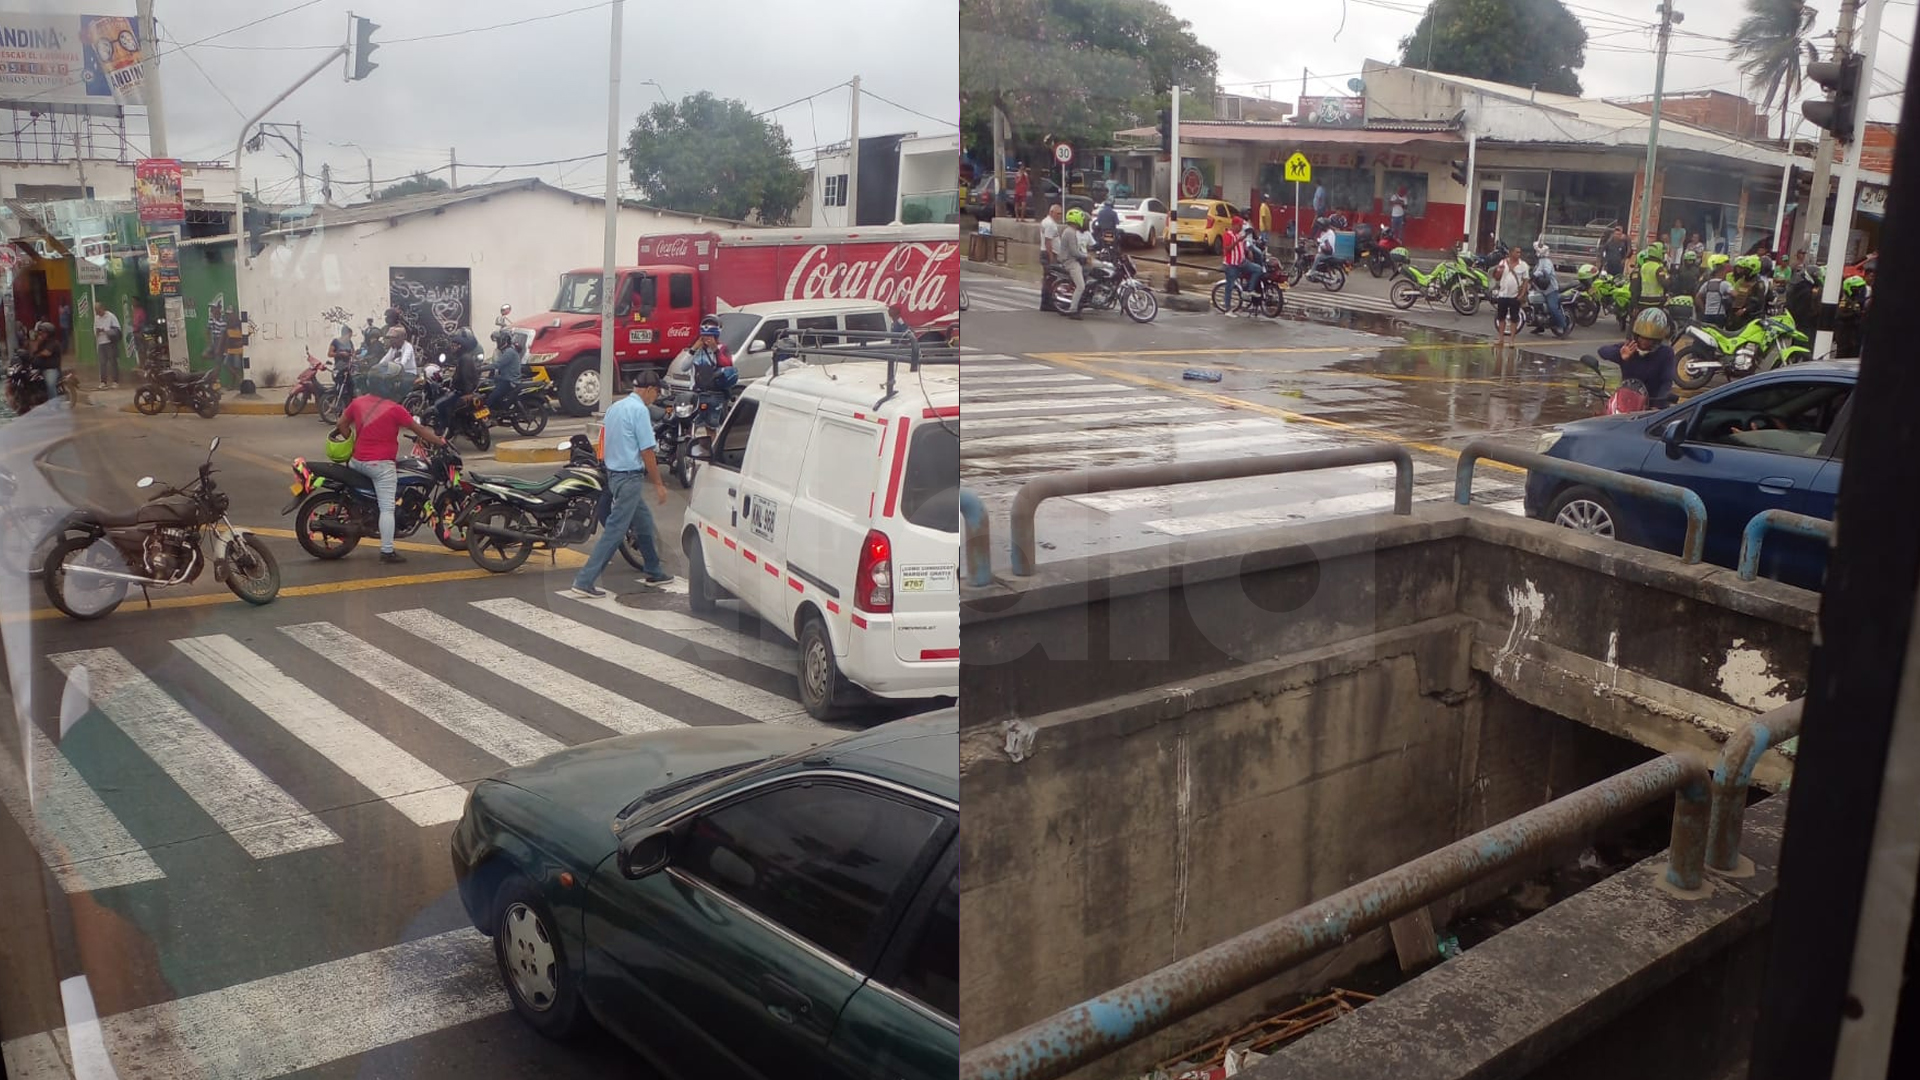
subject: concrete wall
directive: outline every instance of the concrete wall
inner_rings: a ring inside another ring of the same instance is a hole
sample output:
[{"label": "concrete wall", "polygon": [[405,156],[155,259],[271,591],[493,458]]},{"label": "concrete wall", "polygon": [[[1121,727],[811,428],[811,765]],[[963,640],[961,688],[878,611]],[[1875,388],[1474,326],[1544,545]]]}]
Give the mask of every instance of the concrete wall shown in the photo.
[{"label": "concrete wall", "polygon": [[[0,161],[0,198],[16,198],[22,184],[31,188],[55,186],[80,188],[80,168],[72,161],[56,162]],[[230,208],[233,197],[233,171],[230,167],[192,164],[184,164],[182,171],[182,194],[187,203],[210,202]],[[86,187],[91,188],[95,199],[129,201],[134,198],[135,166],[130,163],[88,160],[83,163]]]},{"label": "concrete wall", "polygon": [[[275,368],[287,377],[304,367],[304,345],[321,354],[335,329],[320,313],[335,306],[351,311],[356,328],[370,314],[377,322],[387,307],[389,266],[470,267],[475,331],[484,339],[500,304],[511,302],[519,314],[545,310],[553,298],[561,272],[600,264],[604,206],[600,201],[548,191],[512,191],[398,219],[335,227],[270,243],[257,259],[236,269],[240,304],[259,328],[249,347],[255,379]],[[695,218],[624,207],[620,212],[616,254],[623,263],[633,260],[641,235],[695,230]]]}]

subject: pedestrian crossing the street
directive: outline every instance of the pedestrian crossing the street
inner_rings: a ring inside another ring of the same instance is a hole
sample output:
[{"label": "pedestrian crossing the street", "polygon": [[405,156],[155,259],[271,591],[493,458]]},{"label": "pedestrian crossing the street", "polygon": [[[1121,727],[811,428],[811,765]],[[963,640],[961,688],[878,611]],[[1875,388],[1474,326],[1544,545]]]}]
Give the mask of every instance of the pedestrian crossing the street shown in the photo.
[{"label": "pedestrian crossing the street", "polygon": [[[1359,438],[1336,428],[1232,409],[1170,389],[1157,390],[1002,354],[962,350],[963,485],[979,495],[992,513],[1004,512],[1021,484],[1063,470],[1278,454],[1351,445]],[[1087,533],[1087,543],[1106,549],[1163,543],[1171,539],[1380,511],[1392,507],[1393,466],[1377,466],[1111,492],[1049,500],[1042,516],[1074,515],[1068,533]],[[1415,501],[1441,501],[1453,498],[1453,463],[1415,454]],[[1488,474],[1475,486],[1474,503],[1502,512],[1522,513],[1520,479]]]},{"label": "pedestrian crossing the street", "polygon": [[613,600],[579,600],[562,593],[544,603],[512,598],[386,611],[351,628],[323,620],[285,625],[239,640],[227,634],[192,635],[150,649],[94,648],[57,652],[48,657],[63,701],[58,732],[28,726],[26,750],[0,753],[0,798],[65,893],[78,894],[163,879],[188,844],[225,843],[255,862],[349,842],[355,828],[340,819],[342,809],[395,815],[391,825],[439,826],[459,819],[472,780],[594,738],[707,724],[773,723],[820,727],[796,701],[794,645],[748,618],[741,629],[695,617],[680,608],[630,607]]}]

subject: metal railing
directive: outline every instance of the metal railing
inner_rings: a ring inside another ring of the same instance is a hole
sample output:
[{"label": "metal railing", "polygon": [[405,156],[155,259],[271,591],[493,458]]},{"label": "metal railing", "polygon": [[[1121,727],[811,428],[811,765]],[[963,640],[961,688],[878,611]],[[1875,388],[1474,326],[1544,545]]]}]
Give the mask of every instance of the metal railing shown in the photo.
[{"label": "metal railing", "polygon": [[992,585],[990,524],[984,505],[975,493],[962,489],[959,495],[959,507],[963,525],[963,548],[964,574],[967,585],[974,587],[984,587]]},{"label": "metal railing", "polygon": [[1010,512],[1010,542],[1011,572],[1016,576],[1032,576],[1036,565],[1035,513],[1042,502],[1051,498],[1118,490],[1164,486],[1385,463],[1395,464],[1394,514],[1411,514],[1413,478],[1411,456],[1404,446],[1382,443],[1257,457],[1087,469],[1056,473],[1028,482],[1016,494]]},{"label": "metal railing", "polygon": [[1613,820],[1674,794],[1693,790],[1704,808],[1709,771],[1700,756],[1675,752],[1647,762],[1538,807],[1202,951],[962,1055],[960,1080],[1053,1080],[1171,1024],[1199,1012],[1524,859],[1590,833]]},{"label": "metal railing", "polygon": [[1778,509],[1768,509],[1755,514],[1744,529],[1738,564],[1739,577],[1744,581],[1751,581],[1757,578],[1764,536],[1770,531],[1802,536],[1831,542],[1834,534],[1833,523],[1828,520]]},{"label": "metal railing", "polygon": [[1475,440],[1462,450],[1456,472],[1455,503],[1470,505],[1475,462],[1483,459],[1521,467],[1615,492],[1674,504],[1685,513],[1688,523],[1682,547],[1682,558],[1689,563],[1699,563],[1703,557],[1707,518],[1704,504],[1698,495],[1688,488],[1512,448],[1487,440]]},{"label": "metal railing", "polygon": [[1704,791],[1684,790],[1677,794],[1666,879],[1677,888],[1690,891],[1700,889],[1706,868],[1729,873],[1738,870],[1744,816],[1751,779],[1764,754],[1800,734],[1804,700],[1792,701],[1757,718],[1727,738],[1713,766]]}]

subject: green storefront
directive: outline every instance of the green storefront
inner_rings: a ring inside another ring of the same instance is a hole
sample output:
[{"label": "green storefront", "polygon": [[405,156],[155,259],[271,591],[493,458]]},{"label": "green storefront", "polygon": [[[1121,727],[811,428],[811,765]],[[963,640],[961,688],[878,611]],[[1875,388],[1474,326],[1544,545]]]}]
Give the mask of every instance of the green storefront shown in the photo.
[{"label": "green storefront", "polygon": [[[83,383],[97,371],[92,304],[97,299],[118,317],[125,335],[122,347],[122,380],[130,381],[140,353],[138,330],[168,316],[169,300],[175,300],[184,330],[188,367],[197,371],[218,365],[226,317],[234,308],[237,292],[233,261],[234,243],[224,240],[191,242],[177,247],[178,295],[169,297],[154,277],[146,246],[146,233],[130,210],[115,216],[111,251],[100,262],[104,283],[75,285],[74,342]],[[90,271],[75,265],[75,282],[84,280]]]}]

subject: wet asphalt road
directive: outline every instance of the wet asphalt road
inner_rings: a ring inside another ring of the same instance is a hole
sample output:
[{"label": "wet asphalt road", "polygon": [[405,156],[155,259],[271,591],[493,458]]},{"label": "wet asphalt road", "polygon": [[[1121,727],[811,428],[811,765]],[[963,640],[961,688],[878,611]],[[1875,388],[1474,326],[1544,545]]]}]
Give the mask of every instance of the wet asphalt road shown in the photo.
[{"label": "wet asphalt road", "polygon": [[[648,1076],[636,1057],[608,1036],[565,1047],[542,1040],[510,1013],[486,939],[472,929],[454,891],[447,841],[471,783],[506,765],[631,728],[646,714],[690,724],[797,722],[792,645],[729,602],[710,620],[690,616],[676,542],[686,495],[669,480],[670,504],[655,509],[666,565],[683,583],[651,591],[617,555],[602,582],[617,598],[586,603],[562,597],[582,552],[492,576],[420,531],[403,566],[379,565],[372,541],[337,563],[310,559],[290,537],[262,533],[284,572],[282,598],[255,609],[209,578],[143,608],[137,592],[104,621],[77,624],[49,608],[38,581],[0,573],[0,624],[8,667],[0,741],[0,905],[13,920],[0,954],[0,1050],[11,1078],[87,1076],[89,1046],[110,1055],[119,1076]],[[215,463],[238,525],[284,531],[289,457],[320,452],[323,427],[309,417],[143,418],[85,407],[0,423],[0,460],[19,484],[10,510],[39,504],[130,506],[142,473],[179,483],[191,478],[212,434],[224,437]],[[90,1012],[103,1018],[97,1029],[70,1027]]]},{"label": "wet asphalt road", "polygon": [[[981,496],[998,521],[1021,484],[1048,471],[1274,454],[1384,440],[1405,444],[1415,457],[1415,500],[1451,498],[1458,448],[1484,437],[1531,451],[1544,429],[1594,413],[1573,357],[1607,339],[1598,328],[1566,342],[1523,335],[1522,346],[1498,349],[1490,342],[1368,311],[1325,312],[1300,304],[1274,321],[1163,309],[1153,324],[1136,325],[1117,312],[1090,312],[1078,323],[1039,311],[1036,285],[978,274],[965,278],[970,302],[964,325],[962,481]],[[1392,467],[1380,466],[1103,493],[1048,501],[1039,512],[1037,530],[1042,562],[1181,541],[1186,537],[1380,510],[1391,506]],[[1482,465],[1474,489],[1475,501],[1518,514],[1522,473],[1499,465]],[[1220,373],[1218,383],[1183,378],[1189,368]],[[1375,282],[1350,283],[1356,296]]]}]

